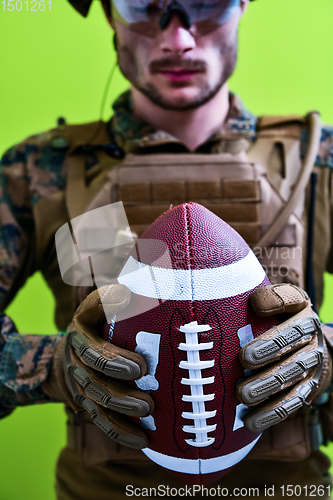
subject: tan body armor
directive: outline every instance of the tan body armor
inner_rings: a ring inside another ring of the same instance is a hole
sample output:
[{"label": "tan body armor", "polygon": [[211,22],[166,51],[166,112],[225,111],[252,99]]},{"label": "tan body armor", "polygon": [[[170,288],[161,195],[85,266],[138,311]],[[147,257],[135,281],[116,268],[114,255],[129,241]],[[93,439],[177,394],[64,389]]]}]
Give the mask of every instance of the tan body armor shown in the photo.
[{"label": "tan body armor", "polygon": [[289,282],[305,288],[306,235],[307,214],[305,208],[305,191],[303,187],[294,208],[289,211],[286,222],[265,248],[260,242],[274,222],[277,216],[288,203],[302,170],[302,163],[300,157],[300,132],[305,120],[293,118],[291,123],[282,118],[282,123],[267,117],[268,125],[263,126],[254,145],[244,140],[232,141],[232,149],[238,153],[204,154],[146,154],[140,155],[128,154],[120,164],[113,167],[106,175],[104,187],[89,204],[87,210],[119,201],[123,201],[131,230],[140,236],[158,216],[167,210],[170,206],[192,201],[202,204],[232,226],[254,250],[272,283]]},{"label": "tan body armor", "polygon": [[[193,154],[128,156],[122,165],[113,169],[108,177],[113,184],[111,202],[123,201],[130,226],[133,231],[140,235],[158,216],[169,208],[170,204],[177,205],[186,201],[194,201],[201,204],[213,212],[233,227],[256,251],[270,278],[275,282],[282,281],[293,282],[304,287],[304,275],[302,265],[302,258],[304,235],[304,225],[302,218],[304,203],[304,194],[295,213],[290,215],[288,223],[271,247],[262,252],[254,247],[272,223],[285,201],[269,181],[266,168],[257,162],[252,162],[250,158],[244,151],[236,155],[226,154],[213,154],[209,155]],[[292,248],[289,258],[283,260],[280,251],[282,247]],[[280,268],[282,272],[275,279],[274,272]]]},{"label": "tan body armor", "polygon": [[[119,201],[123,201],[131,229],[139,235],[162,213],[171,206],[192,200],[203,205],[223,219],[239,232],[254,250],[265,269],[272,283],[289,282],[305,287],[306,242],[307,234],[307,205],[304,184],[282,228],[265,248],[257,245],[266,238],[267,231],[286,206],[299,182],[303,167],[300,158],[300,134],[305,122],[301,117],[286,118],[262,118],[257,141],[252,144],[246,140],[233,138],[224,145],[224,151],[211,154],[128,154],[122,162],[111,159],[104,153],[98,153],[100,162],[94,169],[96,176],[86,180],[83,156],[75,155],[67,158],[68,182],[65,198],[57,201],[62,205],[65,201],[70,220],[86,211]],[[309,456],[311,449],[308,428],[309,413],[307,408],[274,428],[267,430],[248,458],[263,458],[275,460],[303,460]],[[115,444],[104,436],[100,430],[87,421],[86,415],[69,418],[69,442],[72,447],[81,450],[84,461],[87,465],[97,465],[109,461],[146,460],[142,453]],[[323,257],[314,262],[316,276],[323,275],[330,245],[329,202],[320,201],[316,202],[320,209],[315,225],[321,246],[320,253]],[[52,232],[44,229],[42,210],[38,212],[39,223],[37,247],[41,251]],[[318,170],[319,176],[318,190],[329,184],[329,170]],[[89,290],[76,290],[75,304],[81,301]],[[311,171],[315,158],[315,154],[312,159]],[[322,283],[317,283],[318,291]],[[59,286],[55,286],[55,296]]]}]

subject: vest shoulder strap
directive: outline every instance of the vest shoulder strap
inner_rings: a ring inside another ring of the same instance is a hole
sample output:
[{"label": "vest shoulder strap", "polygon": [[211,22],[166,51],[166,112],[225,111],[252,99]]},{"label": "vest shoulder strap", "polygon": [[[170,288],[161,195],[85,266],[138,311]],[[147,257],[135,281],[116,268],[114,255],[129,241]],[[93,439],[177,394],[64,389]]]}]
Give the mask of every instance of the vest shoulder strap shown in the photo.
[{"label": "vest shoulder strap", "polygon": [[277,116],[265,115],[258,118],[258,127],[259,131],[261,131],[270,128],[279,128],[288,127],[295,124],[305,125],[305,118],[299,115]]},{"label": "vest shoulder strap", "polygon": [[284,116],[272,116],[269,115],[258,118],[256,137],[247,151],[249,161],[260,164],[265,166],[269,180],[284,199],[288,198],[292,187],[296,180],[298,173],[301,168],[301,161],[299,149],[299,145],[301,137],[301,132],[308,124],[305,118],[296,115]]},{"label": "vest shoulder strap", "polygon": [[107,131],[107,125],[103,120],[79,125],[72,125],[64,124],[50,130],[37,135],[32,136],[25,141],[26,144],[32,144],[42,148],[43,147],[51,146],[52,148],[60,150],[63,149],[67,149],[69,154],[79,147],[87,145],[92,146],[96,146],[110,143],[110,137]]},{"label": "vest shoulder strap", "polygon": [[275,137],[294,139],[299,140],[302,129],[307,126],[307,119],[301,116],[297,115],[281,116],[276,116],[267,115],[259,117],[257,124],[257,130],[258,138],[265,137]]},{"label": "vest shoulder strap", "polygon": [[[302,163],[302,167],[298,175],[288,200],[281,212],[277,216],[273,223],[257,244],[258,247],[264,247],[269,246],[279,233],[295,208],[299,200],[304,192],[309,181],[320,145],[321,131],[321,123],[319,113],[313,112],[307,115],[301,122],[295,123],[299,128],[299,134],[300,132],[300,126],[304,126],[306,124],[309,130],[309,143],[306,155]],[[280,126],[285,127],[286,122],[282,122]],[[259,143],[260,141],[260,132],[259,134]],[[276,127],[276,123],[275,125],[270,127]]]}]

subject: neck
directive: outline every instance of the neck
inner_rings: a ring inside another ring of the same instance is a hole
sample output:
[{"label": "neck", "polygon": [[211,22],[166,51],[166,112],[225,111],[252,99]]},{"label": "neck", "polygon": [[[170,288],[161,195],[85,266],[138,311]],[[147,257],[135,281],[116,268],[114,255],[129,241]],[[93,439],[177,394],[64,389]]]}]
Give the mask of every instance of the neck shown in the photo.
[{"label": "neck", "polygon": [[221,127],[225,120],[229,110],[229,97],[227,84],[225,84],[215,96],[210,101],[196,109],[184,111],[180,110],[170,110],[164,109],[156,105],[137,89],[133,89],[134,112],[136,116],[152,125],[155,128],[169,133],[180,140],[190,151],[194,151],[198,146],[202,144],[214,133]]}]

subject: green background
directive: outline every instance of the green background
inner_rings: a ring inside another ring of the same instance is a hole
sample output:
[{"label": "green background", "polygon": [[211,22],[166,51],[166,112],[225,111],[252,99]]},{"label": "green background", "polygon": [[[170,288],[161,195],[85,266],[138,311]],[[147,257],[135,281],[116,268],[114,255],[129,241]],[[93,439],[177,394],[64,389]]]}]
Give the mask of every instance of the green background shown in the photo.
[{"label": "green background", "polygon": [[[63,0],[52,0],[52,12],[32,12],[19,11],[3,12],[3,5],[0,1],[0,153],[29,135],[54,127],[58,116],[65,116],[69,123],[78,123],[98,119],[102,96],[110,69],[115,60],[110,29],[102,15],[98,0],[95,1],[89,19],[83,19]],[[251,5],[240,29],[240,46],[238,68],[230,83],[231,88],[241,95],[247,106],[256,114],[302,114],[314,109],[320,110],[324,121],[333,124],[333,102],[332,95],[333,67],[332,63],[333,33],[332,28],[333,0],[258,0]],[[65,419],[61,405],[47,405],[20,409],[0,423],[0,500],[50,500],[55,498],[53,490],[55,461],[58,453],[65,442]],[[56,333],[52,317],[54,305],[53,297],[39,274],[29,280],[8,310],[22,333]],[[110,104],[128,85],[117,70],[108,94],[104,117],[110,117]],[[333,277],[326,276],[326,297],[321,312],[322,321],[333,321],[333,309],[330,303],[333,293]]]}]

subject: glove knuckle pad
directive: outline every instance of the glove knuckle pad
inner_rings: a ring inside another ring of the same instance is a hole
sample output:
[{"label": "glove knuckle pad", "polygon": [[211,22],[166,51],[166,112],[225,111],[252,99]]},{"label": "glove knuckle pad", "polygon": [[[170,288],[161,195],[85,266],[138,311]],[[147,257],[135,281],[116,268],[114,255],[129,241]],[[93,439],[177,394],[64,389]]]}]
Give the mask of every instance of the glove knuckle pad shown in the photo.
[{"label": "glove knuckle pad", "polygon": [[281,331],[273,338],[264,340],[258,339],[244,349],[244,360],[250,365],[255,367],[279,357],[285,350],[293,348],[297,344],[306,342],[310,340],[312,335],[317,335],[320,328],[320,322],[315,318],[297,319],[293,325]]},{"label": "glove knuckle pad", "polygon": [[299,355],[295,361],[279,368],[274,374],[265,378],[261,377],[257,378],[246,384],[241,389],[241,398],[244,403],[250,405],[256,404],[262,401],[278,391],[296,382],[301,379],[313,368],[319,365],[322,359],[322,354],[318,351],[313,351],[309,352],[304,352]]},{"label": "glove knuckle pad", "polygon": [[139,378],[141,374],[141,369],[139,365],[133,361],[122,356],[118,356],[113,359],[108,359],[89,345],[87,337],[83,334],[75,332],[72,336],[71,343],[78,355],[85,364],[105,374],[105,375],[119,379],[127,380],[131,380]]}]

